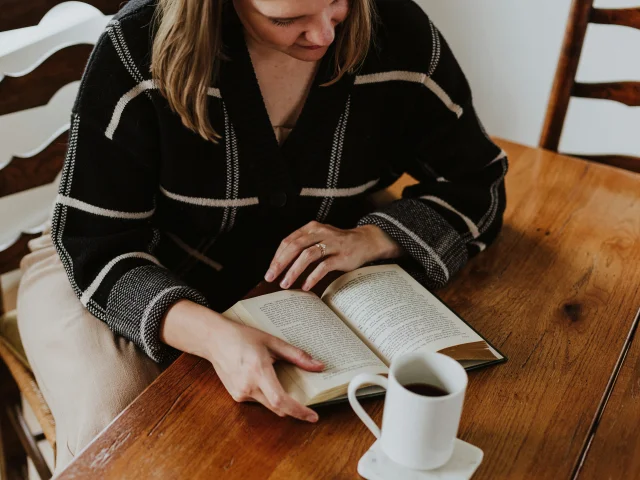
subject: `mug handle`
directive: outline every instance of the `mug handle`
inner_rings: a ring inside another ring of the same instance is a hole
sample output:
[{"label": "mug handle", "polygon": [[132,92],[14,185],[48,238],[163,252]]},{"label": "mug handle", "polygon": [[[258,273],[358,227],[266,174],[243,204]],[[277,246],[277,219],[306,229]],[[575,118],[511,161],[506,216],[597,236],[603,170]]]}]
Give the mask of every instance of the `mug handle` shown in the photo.
[{"label": "mug handle", "polygon": [[372,384],[377,385],[385,389],[388,389],[388,379],[385,377],[368,373],[361,373],[354,377],[350,382],[348,388],[348,399],[354,411],[378,440],[381,435],[381,430],[362,407],[357,399],[356,394],[357,389],[366,384]]}]

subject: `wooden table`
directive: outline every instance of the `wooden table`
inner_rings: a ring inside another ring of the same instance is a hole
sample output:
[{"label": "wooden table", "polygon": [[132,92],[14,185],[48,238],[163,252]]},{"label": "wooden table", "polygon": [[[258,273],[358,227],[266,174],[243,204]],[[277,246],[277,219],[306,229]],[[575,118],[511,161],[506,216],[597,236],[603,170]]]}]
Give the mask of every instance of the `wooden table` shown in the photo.
[{"label": "wooden table", "polygon": [[[511,161],[507,181],[508,206],[503,231],[494,245],[470,262],[439,295],[511,358],[507,363],[472,373],[458,437],[482,448],[486,456],[474,479],[567,478],[578,477],[637,478],[640,474],[640,438],[636,432],[640,417],[639,381],[640,345],[633,343],[624,363],[622,357],[639,306],[640,258],[640,175],[502,141]],[[66,470],[60,479],[83,478],[143,479],[150,478],[235,478],[355,479],[358,459],[375,440],[346,404],[321,408],[317,425],[277,417],[259,404],[235,404],[208,363],[197,357],[183,355],[135,400]],[[383,400],[374,398],[363,403],[377,421],[381,420]]]}]

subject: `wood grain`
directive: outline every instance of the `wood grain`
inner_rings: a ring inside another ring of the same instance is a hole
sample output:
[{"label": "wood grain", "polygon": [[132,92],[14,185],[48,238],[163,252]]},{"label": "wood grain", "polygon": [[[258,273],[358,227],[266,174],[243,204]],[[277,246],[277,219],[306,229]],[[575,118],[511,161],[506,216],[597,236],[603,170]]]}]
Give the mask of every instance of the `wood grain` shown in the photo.
[{"label": "wood grain", "polygon": [[575,83],[573,88],[572,95],[576,97],[602,99],[616,101],[624,104],[628,106],[640,106],[640,82],[608,82],[604,83],[594,83],[590,84],[582,83]]},{"label": "wood grain", "polygon": [[[640,175],[506,142],[500,142],[510,157],[510,172],[507,177],[508,204],[504,228],[495,244],[471,261],[439,295],[454,309],[511,358],[506,364],[471,373],[459,437],[483,449],[486,456],[474,479],[569,478],[580,457],[605,390],[634,317],[640,280]],[[186,354],[170,367],[65,470],[59,479],[96,478],[130,479],[149,478],[275,478],[357,479],[357,461],[374,439],[345,403],[319,409],[320,421],[316,425],[277,417],[258,404],[234,404],[208,363]],[[374,418],[380,422],[383,402],[379,399],[363,402]]]},{"label": "wood grain", "polygon": [[93,46],[84,44],[67,47],[54,53],[33,71],[23,76],[15,77],[7,76],[0,83],[0,115],[7,114],[40,106],[45,105],[50,101],[52,96],[62,87],[74,81],[80,80]]},{"label": "wood grain", "polygon": [[591,23],[602,24],[612,24],[629,27],[637,29],[640,29],[640,7],[634,8],[606,9],[593,9],[590,20]]},{"label": "wood grain", "polygon": [[573,0],[568,23],[548,104],[545,121],[543,127],[539,144],[543,148],[554,151],[558,150],[561,135],[580,58],[588,24],[592,8],[593,0]]},{"label": "wood grain", "polygon": [[[610,478],[614,479],[633,478],[638,478],[640,471],[640,438],[637,432],[638,419],[640,418],[640,339],[636,328],[634,336],[631,340],[631,347],[623,363],[605,407],[589,449],[585,452],[587,457],[578,472],[577,479],[589,479]],[[636,287],[636,298],[640,296],[640,287]],[[640,311],[636,321],[640,320]]]},{"label": "wood grain", "polygon": [[18,158],[14,157],[8,165],[0,170],[0,198],[9,195],[51,183],[62,168],[67,147],[67,142],[68,132],[64,132],[42,151],[32,157],[24,158]]},{"label": "wood grain", "polygon": [[[45,14],[56,5],[62,3],[66,0],[0,0],[0,27],[0,31],[22,28],[37,25]],[[103,14],[113,14],[123,5],[127,3],[127,0],[83,0],[83,2],[94,6],[100,10]]]}]

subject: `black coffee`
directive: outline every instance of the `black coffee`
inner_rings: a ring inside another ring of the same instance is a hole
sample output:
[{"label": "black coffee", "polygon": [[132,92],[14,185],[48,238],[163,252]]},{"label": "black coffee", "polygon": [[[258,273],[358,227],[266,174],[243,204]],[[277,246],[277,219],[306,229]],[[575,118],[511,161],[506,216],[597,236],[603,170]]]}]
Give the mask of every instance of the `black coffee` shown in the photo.
[{"label": "black coffee", "polygon": [[441,388],[437,386],[425,383],[411,383],[413,384],[403,385],[406,389],[412,392],[423,396],[438,397],[448,395],[448,392]]}]

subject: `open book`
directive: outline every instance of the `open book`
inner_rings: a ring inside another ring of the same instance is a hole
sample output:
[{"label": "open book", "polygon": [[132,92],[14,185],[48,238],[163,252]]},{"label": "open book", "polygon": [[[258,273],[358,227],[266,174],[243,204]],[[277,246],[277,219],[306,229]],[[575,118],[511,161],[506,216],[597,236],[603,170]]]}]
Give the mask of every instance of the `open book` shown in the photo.
[{"label": "open book", "polygon": [[[397,264],[364,267],[340,275],[325,288],[308,291],[292,288],[239,301],[223,313],[225,317],[272,334],[307,352],[324,363],[326,368],[321,372],[308,372],[287,362],[277,362],[274,368],[286,392],[306,406],[344,400],[349,381],[357,374],[364,372],[387,375],[390,362],[399,355],[420,350],[441,352],[457,360],[467,369],[505,361],[505,357],[492,346],[465,322]],[[380,394],[382,389],[376,386],[368,386],[358,391],[358,397]],[[326,283],[315,286],[322,288]]]}]

